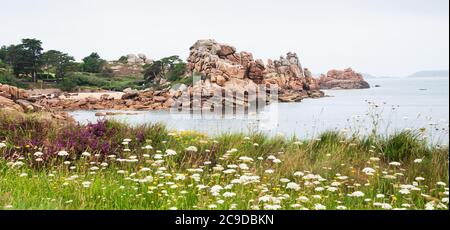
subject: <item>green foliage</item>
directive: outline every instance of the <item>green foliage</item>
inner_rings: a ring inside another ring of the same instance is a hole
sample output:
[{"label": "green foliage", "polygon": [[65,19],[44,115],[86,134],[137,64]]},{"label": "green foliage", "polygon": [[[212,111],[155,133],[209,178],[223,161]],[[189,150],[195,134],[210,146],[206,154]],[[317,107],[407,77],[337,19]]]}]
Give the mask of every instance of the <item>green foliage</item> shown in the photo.
[{"label": "green foliage", "polygon": [[[2,84],[6,84],[22,88],[27,88],[26,85],[21,82],[11,73],[7,70],[0,67],[0,83]],[[1,66],[1,63],[0,65]]]},{"label": "green foliage", "polygon": [[77,87],[77,79],[72,77],[69,77],[65,78],[61,81],[58,83],[57,87],[64,91],[74,91]]},{"label": "green foliage", "polygon": [[48,73],[50,72],[55,74],[57,78],[64,78],[68,72],[77,70],[76,69],[76,64],[74,63],[75,59],[67,54],[59,51],[54,50],[50,50],[42,54],[42,60],[44,71]]},{"label": "green foliage", "polygon": [[31,75],[33,82],[36,82],[37,78],[37,73],[39,72],[41,65],[42,64],[40,59],[42,55],[43,48],[42,47],[42,43],[40,40],[32,39],[23,39],[21,45],[19,45],[20,53],[19,51],[20,57],[19,61],[20,59],[23,69],[23,73],[27,75]]},{"label": "green foliage", "polygon": [[184,74],[186,70],[186,64],[177,56],[170,56],[157,61],[152,64],[144,66],[144,74],[145,80],[149,83],[153,82],[156,79],[166,79],[170,81],[176,81],[180,79]]},{"label": "green foliage", "polygon": [[6,62],[5,64],[1,58],[0,60],[0,68],[6,69],[5,68],[7,67]]},{"label": "green foliage", "polygon": [[381,143],[381,146],[383,150],[385,157],[390,160],[394,161],[398,161],[405,160],[413,158],[421,158],[427,156],[429,153],[428,149],[426,146],[426,140],[420,138],[420,134],[410,131],[404,131],[399,133],[392,136],[386,140]]},{"label": "green foliage", "polygon": [[119,63],[126,64],[128,63],[128,58],[125,56],[121,56],[118,61]]},{"label": "green foliage", "polygon": [[4,61],[7,55],[8,50],[6,46],[1,46],[0,49],[0,61]]},{"label": "green foliage", "polygon": [[180,80],[183,76],[186,70],[186,63],[180,62],[174,64],[172,69],[169,71],[169,75],[168,80],[171,81],[175,81]]},{"label": "green foliage", "polygon": [[89,73],[101,73],[106,63],[106,61],[100,58],[100,57],[97,52],[96,54],[95,52],[88,56],[84,58],[83,57],[83,62],[81,66],[81,71]]},{"label": "green foliage", "polygon": [[118,77],[113,78],[107,75],[102,74],[80,73],[74,73],[70,74],[60,82],[59,82],[57,87],[65,91],[73,91],[79,88],[94,88],[108,90],[121,91],[127,88],[133,88],[138,89],[142,88],[143,80],[132,76]]},{"label": "green foliage", "polygon": [[43,49],[42,46],[42,42],[36,39],[23,39],[21,44],[15,45],[11,45],[8,47],[3,46],[0,50],[0,58],[13,67],[14,74],[17,76],[30,76],[35,83],[37,79],[37,75],[40,70],[42,64],[41,59]]},{"label": "green foliage", "polygon": [[[43,53],[42,42],[36,39],[23,39],[21,44],[0,47],[0,68],[11,69],[16,79],[10,74],[1,76],[2,82],[14,85],[18,85],[22,82],[26,82],[30,80],[35,83],[39,79],[51,82],[58,82],[57,86],[64,90],[68,90],[72,91],[78,88],[89,87],[114,90],[122,90],[129,87],[136,88],[141,88],[146,84],[153,84],[158,85],[162,79],[166,80],[173,83],[190,84],[190,79],[183,77],[186,70],[186,64],[177,56],[171,56],[163,58],[151,64],[144,66],[144,72],[145,80],[134,77],[116,77],[106,61],[101,58],[99,54],[95,52],[84,58],[82,63],[76,63],[74,58],[66,53],[55,50],[49,50]],[[121,63],[125,64],[129,61],[126,56],[122,56],[116,63]]]}]

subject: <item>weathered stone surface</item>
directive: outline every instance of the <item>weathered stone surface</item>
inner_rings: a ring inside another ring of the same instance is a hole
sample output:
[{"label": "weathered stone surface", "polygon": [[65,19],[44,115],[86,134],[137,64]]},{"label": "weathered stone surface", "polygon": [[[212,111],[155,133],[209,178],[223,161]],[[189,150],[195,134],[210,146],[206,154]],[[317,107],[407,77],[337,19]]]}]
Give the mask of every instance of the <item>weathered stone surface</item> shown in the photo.
[{"label": "weathered stone surface", "polygon": [[173,102],[173,101],[177,96],[171,93],[168,89],[160,91],[145,90],[139,91],[131,89],[127,89],[121,99],[116,99],[107,95],[102,95],[99,99],[94,97],[90,97],[82,99],[71,99],[70,97],[63,99],[52,99],[42,98],[36,103],[45,107],[61,110],[73,111],[76,110],[101,110],[105,109],[124,110],[143,110],[164,109],[168,109]]},{"label": "weathered stone surface", "polygon": [[25,90],[12,86],[0,83],[0,96],[2,96],[6,98],[14,100],[21,99],[26,99],[30,98],[30,96]]},{"label": "weathered stone surface", "polygon": [[12,100],[2,96],[0,96],[0,109],[4,110],[8,110],[24,112],[23,108],[19,105],[17,104]]},{"label": "weathered stone surface", "polygon": [[[311,73],[307,69],[303,69],[298,58],[297,54],[289,52],[286,57],[282,56],[279,60],[273,61],[269,59],[267,65],[260,59],[255,60],[252,53],[243,51],[238,53],[235,48],[229,45],[219,43],[211,39],[206,40],[198,40],[191,48],[190,55],[188,59],[188,74],[200,74],[204,80],[193,87],[190,92],[194,95],[201,95],[206,98],[214,95],[213,91],[219,91],[222,89],[226,91],[231,91],[236,89],[234,84],[236,79],[240,79],[250,85],[255,84],[275,85],[278,87],[280,95],[280,101],[299,101],[303,98],[309,97],[312,91],[319,91],[318,81],[312,77]],[[242,92],[247,91],[241,87]],[[317,93],[313,95],[318,95],[321,93]],[[229,84],[230,81],[234,82]]]},{"label": "weathered stone surface", "polygon": [[123,63],[115,61],[109,62],[109,67],[113,72],[115,75],[120,76],[129,76],[131,75],[138,76],[142,75],[144,65],[154,63],[153,59],[148,58],[145,54],[140,54],[136,55],[134,54],[130,54],[126,56],[127,58],[126,63]]},{"label": "weathered stone surface", "polygon": [[343,70],[331,70],[325,75],[322,74],[320,78],[320,85],[321,89],[363,89],[370,88],[369,82],[366,82],[361,74],[357,73],[350,68]]},{"label": "weathered stone surface", "polygon": [[29,94],[26,93],[25,90],[15,87],[3,84],[4,85],[0,84],[0,110],[11,115],[11,117],[16,116],[24,116],[24,113],[27,113],[33,116],[36,114],[38,114],[40,118],[64,123],[67,122],[75,122],[67,113],[53,110],[52,107],[48,107],[48,108],[36,103],[34,103],[34,99],[30,98]]}]

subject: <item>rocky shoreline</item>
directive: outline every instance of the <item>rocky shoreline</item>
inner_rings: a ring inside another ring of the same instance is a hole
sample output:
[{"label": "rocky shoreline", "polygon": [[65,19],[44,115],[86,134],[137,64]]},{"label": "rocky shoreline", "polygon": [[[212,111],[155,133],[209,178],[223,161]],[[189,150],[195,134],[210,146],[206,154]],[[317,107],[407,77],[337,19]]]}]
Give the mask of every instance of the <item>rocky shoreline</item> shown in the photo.
[{"label": "rocky shoreline", "polygon": [[0,110],[6,113],[10,116],[23,116],[24,114],[28,114],[39,115],[45,119],[52,120],[56,122],[75,122],[73,118],[66,112],[53,109],[53,108],[44,106],[39,103],[36,99],[30,96],[25,90],[15,87],[3,84],[0,84]]},{"label": "rocky shoreline", "polygon": [[[199,79],[190,85],[180,85],[159,90],[149,89],[139,91],[131,89],[127,89],[122,92],[99,93],[73,97],[66,93],[61,92],[50,94],[43,94],[31,95],[22,89],[6,85],[0,85],[0,108],[27,113],[38,112],[48,112],[62,119],[68,118],[62,111],[88,110],[162,110],[171,108],[175,106],[186,109],[192,109],[198,105],[201,109],[209,109],[213,110],[219,106],[239,106],[248,107],[254,105],[257,100],[263,100],[267,105],[272,99],[268,95],[275,86],[277,90],[277,101],[282,102],[299,102],[307,98],[320,98],[325,96],[323,89],[362,89],[370,87],[363,77],[350,68],[343,70],[332,70],[318,78],[314,78],[309,69],[303,67],[296,53],[290,52],[276,60],[267,60],[266,64],[260,59],[255,59],[252,53],[244,51],[238,52],[236,48],[230,45],[220,43],[211,39],[197,41],[190,49],[190,54],[187,60],[186,78]],[[248,97],[252,93],[258,95],[255,97]]]}]

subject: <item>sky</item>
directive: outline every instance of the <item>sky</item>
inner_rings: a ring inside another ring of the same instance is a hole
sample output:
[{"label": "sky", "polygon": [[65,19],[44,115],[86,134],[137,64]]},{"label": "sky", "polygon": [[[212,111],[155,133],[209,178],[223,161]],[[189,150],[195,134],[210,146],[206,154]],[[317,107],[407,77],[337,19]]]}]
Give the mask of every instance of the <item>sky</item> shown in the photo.
[{"label": "sky", "polygon": [[0,0],[0,45],[18,44],[22,38],[36,38],[41,40],[45,49],[56,49],[70,54],[79,60],[93,52],[98,52],[103,59],[113,60],[130,53],[143,53],[154,59],[177,54],[185,60],[189,54],[189,47],[200,39],[213,38],[219,42],[233,45],[240,51],[251,51],[255,58],[268,59],[278,59],[280,55],[292,51],[297,53],[303,66],[311,69],[313,73],[324,73],[331,69],[339,69],[351,67],[357,71],[379,76],[405,76],[420,70],[449,70],[449,0],[150,0]]}]

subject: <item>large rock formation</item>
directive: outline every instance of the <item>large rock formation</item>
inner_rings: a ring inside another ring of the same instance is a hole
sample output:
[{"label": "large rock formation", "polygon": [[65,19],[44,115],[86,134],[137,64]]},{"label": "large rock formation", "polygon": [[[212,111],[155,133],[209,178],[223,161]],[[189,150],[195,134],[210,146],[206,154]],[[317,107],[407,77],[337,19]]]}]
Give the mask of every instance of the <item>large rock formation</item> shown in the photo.
[{"label": "large rock formation", "polygon": [[319,90],[319,86],[317,80],[313,78],[312,74],[307,68],[303,69],[299,60],[297,54],[289,52],[285,57],[281,56],[279,60],[273,61],[269,59],[264,74],[264,82],[267,84],[277,84],[280,90],[280,101],[287,101],[285,102],[297,101],[307,97],[321,97],[325,95]]},{"label": "large rock formation", "polygon": [[[243,51],[239,52],[232,46],[225,44],[221,44],[211,39],[206,40],[199,40],[190,48],[190,55],[188,59],[188,74],[194,75],[199,74],[202,78],[202,82],[197,82],[194,86],[190,88],[190,95],[201,94],[203,98],[210,98],[214,96],[214,92],[223,92],[224,95],[230,91],[241,93],[246,92],[255,88],[260,84],[267,85],[278,85],[279,97],[280,101],[285,102],[299,101],[308,97],[320,97],[324,95],[319,90],[319,86],[308,71],[303,69],[297,56],[295,53],[288,53],[286,57],[282,57],[275,61],[269,60],[267,65],[260,59],[255,59],[251,53]],[[244,104],[252,102],[247,101],[243,101]]]},{"label": "large rock formation", "polygon": [[364,80],[362,74],[357,73],[350,68],[343,70],[330,70],[326,75],[322,74],[319,81],[321,89],[363,89],[370,88],[369,83]]}]

